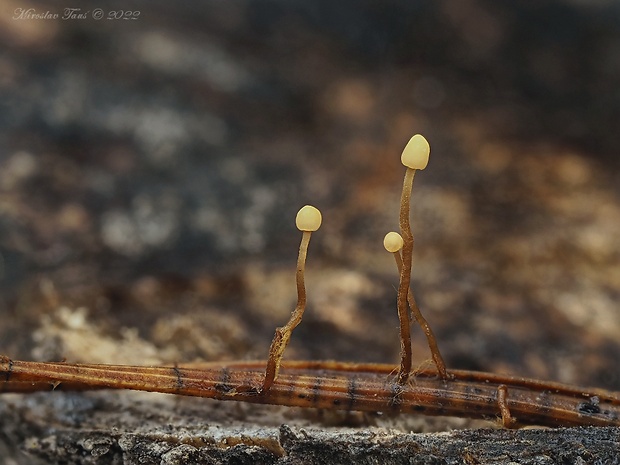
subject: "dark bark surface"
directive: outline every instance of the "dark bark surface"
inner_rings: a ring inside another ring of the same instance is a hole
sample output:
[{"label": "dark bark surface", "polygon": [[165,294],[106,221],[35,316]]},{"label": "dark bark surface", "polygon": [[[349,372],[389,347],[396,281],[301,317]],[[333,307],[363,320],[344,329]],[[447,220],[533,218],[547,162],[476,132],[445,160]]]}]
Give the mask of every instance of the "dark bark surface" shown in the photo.
[{"label": "dark bark surface", "polygon": [[433,428],[483,426],[487,428],[451,430],[447,432],[404,433],[405,419],[392,418],[398,428],[378,427],[372,418],[332,416],[330,425],[324,416],[298,410],[290,412],[274,407],[243,406],[192,399],[176,399],[171,396],[146,395],[137,393],[91,394],[81,395],[56,393],[52,396],[33,396],[28,411],[23,408],[23,400],[12,399],[1,408],[4,438],[29,454],[16,463],[30,463],[99,464],[263,464],[338,464],[345,463],[368,464],[506,464],[619,463],[620,428],[577,428],[506,430],[488,428],[493,423],[458,424],[458,420],[437,420]]},{"label": "dark bark surface", "polygon": [[[499,2],[495,0],[447,1],[248,1],[109,2],[104,12],[139,11],[138,19],[92,19],[97,2],[79,2],[88,19],[19,19],[17,9],[65,14],[45,2],[4,2],[0,17],[0,353],[19,359],[153,365],[206,360],[265,359],[274,328],[286,321],[295,303],[294,267],[300,236],[294,225],[295,212],[309,202],[323,210],[323,225],[311,241],[307,271],[309,308],[286,353],[287,358],[398,363],[396,273],[392,258],[380,247],[384,233],[397,227],[399,193],[403,174],[398,155],[412,133],[422,132],[431,142],[430,166],[415,179],[412,222],[415,237],[413,287],[419,304],[434,329],[449,367],[509,373],[620,391],[620,287],[618,226],[620,222],[620,96],[620,13],[614,1]],[[390,462],[432,449],[419,463],[509,463],[609,463],[618,444],[616,429],[518,431],[472,430],[422,436],[409,433],[489,426],[453,421],[359,416],[253,407],[130,393],[113,393],[0,396],[0,451],[5,463],[81,463],[131,463],[143,449],[148,463],[190,463],[200,457],[237,463],[256,458],[267,463],[319,458],[319,449],[334,461]],[[422,334],[413,334],[415,366],[430,363]]]}]

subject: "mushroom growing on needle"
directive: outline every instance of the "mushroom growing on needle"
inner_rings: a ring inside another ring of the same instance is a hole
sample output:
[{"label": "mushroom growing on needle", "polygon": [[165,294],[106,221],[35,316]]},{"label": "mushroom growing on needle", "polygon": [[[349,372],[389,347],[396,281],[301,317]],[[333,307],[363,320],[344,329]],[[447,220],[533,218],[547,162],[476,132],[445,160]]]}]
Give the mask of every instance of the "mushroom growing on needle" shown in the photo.
[{"label": "mushroom growing on needle", "polygon": [[263,392],[267,391],[272,385],[278,374],[283,354],[291,338],[292,332],[301,321],[305,310],[306,300],[305,277],[305,265],[308,247],[312,232],[318,230],[321,225],[322,219],[321,212],[315,207],[310,205],[306,205],[299,210],[296,217],[296,226],[302,233],[302,238],[299,250],[296,274],[296,279],[298,299],[297,305],[293,311],[289,320],[285,326],[276,328],[274,337],[270,347],[264,381],[261,390]]}]

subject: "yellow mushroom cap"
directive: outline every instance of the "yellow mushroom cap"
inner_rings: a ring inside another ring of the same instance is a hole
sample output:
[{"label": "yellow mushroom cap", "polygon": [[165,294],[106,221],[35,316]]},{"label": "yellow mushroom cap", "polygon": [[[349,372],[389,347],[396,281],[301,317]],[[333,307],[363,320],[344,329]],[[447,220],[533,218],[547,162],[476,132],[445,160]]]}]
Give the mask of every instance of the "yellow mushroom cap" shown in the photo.
[{"label": "yellow mushroom cap", "polygon": [[296,225],[299,230],[304,231],[314,231],[318,230],[321,224],[322,220],[322,216],[320,211],[315,207],[310,205],[306,205],[299,210],[296,217]]},{"label": "yellow mushroom cap", "polygon": [[430,151],[430,146],[427,140],[421,134],[415,134],[407,144],[402,153],[401,158],[403,165],[413,169],[420,170],[424,169],[428,163]]},{"label": "yellow mushroom cap", "polygon": [[390,232],[386,234],[383,243],[386,250],[393,253],[398,252],[403,246],[403,239],[399,233],[395,232]]}]

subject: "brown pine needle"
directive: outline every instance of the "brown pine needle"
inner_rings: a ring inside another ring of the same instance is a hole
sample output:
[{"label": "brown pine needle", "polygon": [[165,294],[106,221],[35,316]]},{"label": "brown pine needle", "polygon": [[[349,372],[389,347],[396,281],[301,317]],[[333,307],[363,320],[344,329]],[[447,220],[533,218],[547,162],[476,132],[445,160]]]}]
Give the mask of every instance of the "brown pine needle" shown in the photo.
[{"label": "brown pine needle", "polygon": [[326,362],[283,362],[281,372],[268,391],[256,389],[262,379],[264,362],[236,362],[225,364],[212,363],[187,367],[142,367],[13,361],[0,355],[0,392],[30,392],[48,390],[128,389],[286,406],[357,411],[375,411],[457,416],[472,418],[510,418],[510,425],[577,426],[581,425],[620,426],[620,393],[480,372],[452,370],[450,380],[438,379],[434,370],[416,372],[415,382],[402,386],[389,380],[393,365]]}]

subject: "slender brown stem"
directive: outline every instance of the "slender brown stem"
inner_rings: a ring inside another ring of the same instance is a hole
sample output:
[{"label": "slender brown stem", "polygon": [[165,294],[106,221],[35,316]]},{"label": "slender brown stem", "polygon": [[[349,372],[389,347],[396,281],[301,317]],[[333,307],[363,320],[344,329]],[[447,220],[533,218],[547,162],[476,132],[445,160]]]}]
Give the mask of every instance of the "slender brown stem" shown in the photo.
[{"label": "slender brown stem", "polygon": [[507,400],[508,394],[508,386],[502,384],[497,387],[497,401],[500,411],[502,423],[503,426],[508,429],[515,427],[515,420],[512,416],[509,408]]},{"label": "slender brown stem", "polygon": [[306,292],[304,278],[306,257],[309,243],[311,236],[311,231],[303,231],[298,257],[296,273],[296,282],[298,299],[296,307],[293,311],[289,320],[285,326],[276,328],[274,337],[270,347],[265,376],[262,387],[262,391],[264,392],[269,390],[277,377],[284,352],[290,340],[293,330],[301,322],[305,308],[306,302]]},{"label": "slender brown stem", "polygon": [[[421,312],[415,300],[414,295],[411,289],[409,289],[407,299],[410,308],[414,318],[425,333],[432,358],[436,366],[439,376],[444,380],[448,379],[450,375],[447,370],[446,365],[442,356],[436,339],[431,327]],[[393,252],[398,270],[400,273],[403,267],[403,262],[399,252]]]},{"label": "slender brown stem", "polygon": [[407,167],[405,175],[401,197],[399,222],[403,244],[402,253],[403,265],[400,271],[400,279],[399,283],[397,303],[400,325],[401,347],[401,363],[398,375],[398,384],[402,385],[406,384],[411,372],[412,359],[411,348],[410,322],[407,299],[410,285],[413,244],[413,236],[411,230],[409,215],[410,215],[410,199],[415,171]]}]

